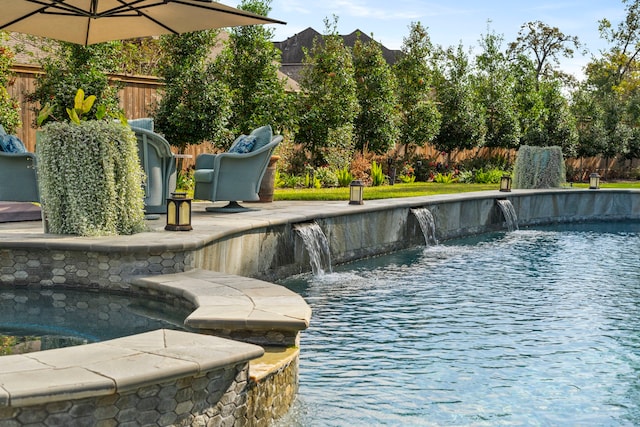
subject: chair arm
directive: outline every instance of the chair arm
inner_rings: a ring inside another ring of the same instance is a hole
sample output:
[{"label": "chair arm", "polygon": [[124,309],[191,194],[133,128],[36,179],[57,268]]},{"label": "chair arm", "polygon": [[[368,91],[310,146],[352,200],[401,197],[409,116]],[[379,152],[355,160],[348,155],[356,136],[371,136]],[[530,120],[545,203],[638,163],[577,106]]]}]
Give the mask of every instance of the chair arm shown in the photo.
[{"label": "chair arm", "polygon": [[214,160],[217,155],[218,154],[210,154],[206,153],[204,154],[199,154],[196,158],[195,164],[195,168],[196,170],[201,169],[213,169],[214,167]]}]

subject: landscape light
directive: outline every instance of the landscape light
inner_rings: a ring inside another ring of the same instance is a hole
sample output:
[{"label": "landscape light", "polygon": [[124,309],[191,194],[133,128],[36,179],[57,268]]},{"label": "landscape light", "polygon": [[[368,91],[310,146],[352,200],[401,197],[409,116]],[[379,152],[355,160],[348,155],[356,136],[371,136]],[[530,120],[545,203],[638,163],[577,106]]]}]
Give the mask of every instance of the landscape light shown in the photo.
[{"label": "landscape light", "polygon": [[353,180],[350,184],[350,199],[349,204],[354,205],[363,205],[363,193],[364,185],[361,180]]},{"label": "landscape light", "polygon": [[180,192],[174,192],[167,200],[167,223],[164,230],[173,231],[188,231],[192,230],[191,221],[191,199],[186,197],[186,193]]}]

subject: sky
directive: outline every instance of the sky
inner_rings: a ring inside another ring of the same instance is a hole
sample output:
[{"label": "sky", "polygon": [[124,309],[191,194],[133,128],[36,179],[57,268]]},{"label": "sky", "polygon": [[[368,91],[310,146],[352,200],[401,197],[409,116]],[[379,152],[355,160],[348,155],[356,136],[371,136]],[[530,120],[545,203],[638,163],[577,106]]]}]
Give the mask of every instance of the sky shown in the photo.
[{"label": "sky", "polygon": [[[411,23],[419,22],[428,29],[432,43],[446,47],[462,44],[467,50],[478,52],[478,40],[490,30],[504,37],[503,48],[516,39],[520,27],[528,21],[540,21],[552,27],[557,27],[566,35],[577,36],[589,51],[586,55],[575,55],[573,59],[562,60],[561,69],[582,79],[582,69],[593,55],[599,55],[599,51],[606,48],[607,44],[600,37],[597,22],[605,17],[615,25],[625,18],[625,7],[621,0],[540,0],[536,1],[508,0],[460,0],[438,1],[404,0],[272,0],[270,17],[287,22],[287,25],[274,25],[274,41],[282,41],[310,27],[321,33],[325,32],[324,19],[329,18],[332,22],[334,14],[338,19],[337,31],[341,34],[348,34],[357,29],[391,49],[400,49],[404,38],[408,36]],[[233,6],[240,4],[238,0],[224,0],[220,2]]]}]

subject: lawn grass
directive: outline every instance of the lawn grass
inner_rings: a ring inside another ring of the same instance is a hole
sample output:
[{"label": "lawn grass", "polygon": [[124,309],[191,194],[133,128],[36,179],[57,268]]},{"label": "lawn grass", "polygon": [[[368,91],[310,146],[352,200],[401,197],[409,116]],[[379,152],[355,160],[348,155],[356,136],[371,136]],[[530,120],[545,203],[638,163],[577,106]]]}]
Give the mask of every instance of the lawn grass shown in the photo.
[{"label": "lawn grass", "polygon": [[[365,187],[363,196],[365,200],[406,197],[411,197],[444,194],[449,194],[490,190],[498,190],[499,184],[462,184],[458,183],[448,184],[428,183],[420,182],[418,183],[400,184],[371,187]],[[274,200],[349,200],[349,187],[342,187],[340,188],[325,188],[315,189],[305,188],[301,189],[279,188],[274,191]]]},{"label": "lawn grass", "polygon": [[[446,184],[418,182],[414,183],[389,185],[373,187],[365,187],[364,192],[364,200],[435,195],[442,194],[452,194],[477,191],[498,190],[500,184],[464,184],[458,183]],[[349,200],[349,187],[341,188],[324,188],[316,189],[304,188],[300,189],[278,188],[274,190],[274,200]],[[601,182],[601,188],[617,188],[640,189],[640,181],[623,181],[619,182]],[[588,183],[574,183],[572,187],[581,188],[588,188]]]}]

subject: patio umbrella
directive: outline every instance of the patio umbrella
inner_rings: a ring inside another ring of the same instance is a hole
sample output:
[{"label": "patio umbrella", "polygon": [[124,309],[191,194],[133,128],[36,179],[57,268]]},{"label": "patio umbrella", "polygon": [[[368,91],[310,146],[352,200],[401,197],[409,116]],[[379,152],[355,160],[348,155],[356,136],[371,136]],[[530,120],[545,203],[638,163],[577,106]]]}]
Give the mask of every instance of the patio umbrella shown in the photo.
[{"label": "patio umbrella", "polygon": [[86,45],[114,40],[120,40],[166,34],[177,34],[199,30],[257,24],[285,23],[208,0],[0,0],[0,30],[17,32],[46,37]]}]

